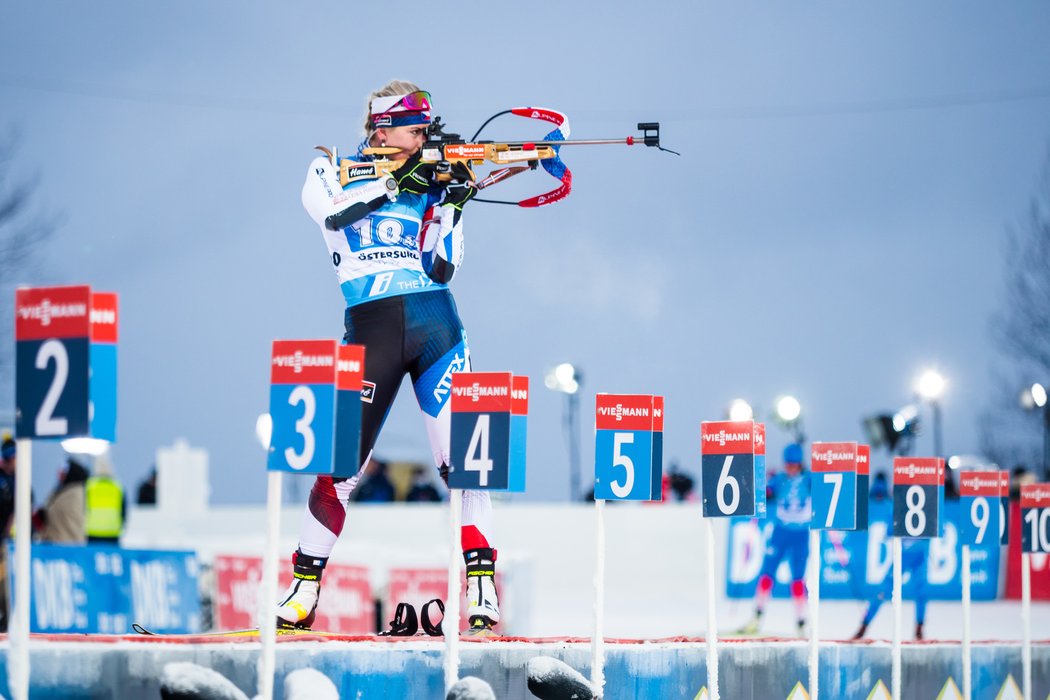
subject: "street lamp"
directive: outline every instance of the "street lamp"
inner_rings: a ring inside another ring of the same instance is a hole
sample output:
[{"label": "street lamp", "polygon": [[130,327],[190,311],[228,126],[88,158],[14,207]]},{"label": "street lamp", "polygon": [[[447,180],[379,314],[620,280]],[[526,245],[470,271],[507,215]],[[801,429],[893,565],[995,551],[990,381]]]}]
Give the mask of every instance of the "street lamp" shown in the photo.
[{"label": "street lamp", "polygon": [[1045,478],[1050,479],[1050,403],[1048,399],[1047,388],[1041,384],[1035,383],[1025,390],[1021,396],[1021,406],[1027,410],[1042,410],[1044,415],[1043,466]]},{"label": "street lamp", "polygon": [[919,396],[930,404],[933,414],[933,431],[935,456],[942,456],[941,417],[940,398],[943,394],[947,382],[940,373],[933,369],[928,369],[922,373],[916,381],[915,388]]},{"label": "street lamp", "polygon": [[575,501],[579,496],[580,466],[578,416],[579,411],[578,394],[582,380],[582,375],[577,367],[569,363],[562,363],[545,372],[544,383],[548,389],[564,394],[566,398],[563,422],[567,435],[569,454],[570,480],[570,488],[569,501]]},{"label": "street lamp", "polygon": [[778,423],[791,432],[796,443],[801,444],[804,442],[804,438],[801,427],[801,404],[794,396],[788,395],[784,395],[777,399],[775,406],[775,418]]}]

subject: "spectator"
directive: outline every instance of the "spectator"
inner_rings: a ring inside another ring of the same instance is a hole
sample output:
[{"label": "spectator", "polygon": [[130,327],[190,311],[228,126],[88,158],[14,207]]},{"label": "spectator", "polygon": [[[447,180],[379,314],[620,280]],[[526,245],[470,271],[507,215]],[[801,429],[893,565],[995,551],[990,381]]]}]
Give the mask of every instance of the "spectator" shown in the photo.
[{"label": "spectator", "polygon": [[86,512],[85,531],[89,543],[118,545],[126,517],[126,500],[122,486],[113,473],[112,466],[107,455],[101,455],[96,460],[94,476],[87,480],[86,491]]},{"label": "spectator", "polygon": [[0,448],[0,529],[0,547],[4,544],[9,537],[13,523],[15,495],[16,451],[16,442],[10,437],[5,437]]},{"label": "spectator", "polygon": [[372,458],[367,468],[367,477],[356,489],[352,500],[359,502],[389,502],[394,500],[394,487],[387,475],[387,463]]},{"label": "spectator", "polygon": [[421,466],[418,466],[413,469],[413,479],[412,484],[405,498],[409,502],[441,502],[441,495],[428,476],[429,470]]},{"label": "spectator", "polygon": [[670,491],[674,493],[674,500],[681,502],[689,501],[692,494],[695,483],[692,477],[680,471],[678,462],[676,461],[670,463],[669,476]]},{"label": "spectator", "polygon": [[140,483],[138,487],[136,503],[139,505],[156,505],[156,483],[157,473],[154,466],[144,480]]},{"label": "spectator", "polygon": [[37,513],[36,517],[41,531],[40,538],[43,542],[73,544],[85,544],[85,485],[89,475],[88,470],[73,457],[68,457],[66,466],[59,471],[57,485],[45,504]]}]

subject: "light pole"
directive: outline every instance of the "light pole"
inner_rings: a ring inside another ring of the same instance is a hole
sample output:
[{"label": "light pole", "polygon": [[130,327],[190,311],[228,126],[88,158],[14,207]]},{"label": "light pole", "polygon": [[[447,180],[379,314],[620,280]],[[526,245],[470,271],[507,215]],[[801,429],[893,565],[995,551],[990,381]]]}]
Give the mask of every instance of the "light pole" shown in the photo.
[{"label": "light pole", "polygon": [[1040,384],[1036,383],[1022,392],[1021,405],[1027,410],[1042,409],[1044,418],[1043,443],[1043,462],[1044,478],[1050,479],[1050,403],[1048,399],[1047,388]]},{"label": "light pole", "polygon": [[946,384],[944,377],[937,370],[930,369],[923,372],[916,382],[915,388],[920,397],[931,405],[933,417],[934,456],[942,457],[941,415],[940,398],[943,394]]},{"label": "light pole", "polygon": [[546,372],[544,382],[547,388],[557,392],[565,394],[566,399],[564,416],[563,421],[567,436],[568,443],[570,476],[569,497],[570,502],[575,501],[579,498],[580,465],[578,416],[579,412],[578,392],[582,381],[582,375],[577,367],[569,363],[562,363]]}]

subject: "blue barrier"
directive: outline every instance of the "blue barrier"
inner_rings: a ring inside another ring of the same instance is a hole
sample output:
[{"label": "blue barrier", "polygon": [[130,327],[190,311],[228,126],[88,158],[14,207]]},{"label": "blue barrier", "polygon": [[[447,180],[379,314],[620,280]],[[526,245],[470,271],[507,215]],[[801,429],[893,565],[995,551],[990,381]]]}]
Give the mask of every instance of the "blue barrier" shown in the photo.
[{"label": "blue barrier", "polygon": [[[195,552],[176,551],[132,550],[109,546],[84,545],[36,544],[31,548],[31,578],[30,631],[36,633],[89,633],[122,634],[130,632],[132,622],[154,631],[169,633],[192,633],[201,631],[201,607],[198,586],[198,564]],[[9,580],[8,594],[14,608],[15,573],[12,567]],[[8,551],[9,561],[13,561],[13,545]]]},{"label": "blue barrier", "polygon": [[[820,594],[822,599],[867,599],[884,586],[891,569],[892,503],[872,501],[869,507],[870,524],[868,531],[821,531],[821,573]],[[767,540],[775,522],[775,509],[771,508],[766,520],[740,519],[731,523],[727,550],[726,593],[729,598],[752,598],[754,594]],[[961,596],[961,543],[958,535],[961,510],[957,501],[948,501],[945,512],[947,519],[944,536],[930,541],[927,569],[927,598],[937,600],[959,600]],[[994,600],[997,596],[1001,546],[989,539],[985,545],[971,546],[972,600]],[[790,578],[786,558],[778,570],[773,591],[774,597],[790,598]],[[914,598],[914,584],[906,574],[902,593],[906,599]]]}]

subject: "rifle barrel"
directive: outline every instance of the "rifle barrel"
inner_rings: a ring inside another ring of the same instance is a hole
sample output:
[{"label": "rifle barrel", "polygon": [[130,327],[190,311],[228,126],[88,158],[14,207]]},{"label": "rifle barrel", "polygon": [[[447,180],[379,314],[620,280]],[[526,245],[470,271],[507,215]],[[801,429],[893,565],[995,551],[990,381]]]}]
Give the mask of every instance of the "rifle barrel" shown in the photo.
[{"label": "rifle barrel", "polygon": [[609,144],[632,145],[641,142],[632,137],[616,139],[592,139],[548,140],[506,142],[512,146],[520,146],[528,144],[533,144],[538,146],[545,145],[602,145]]}]

